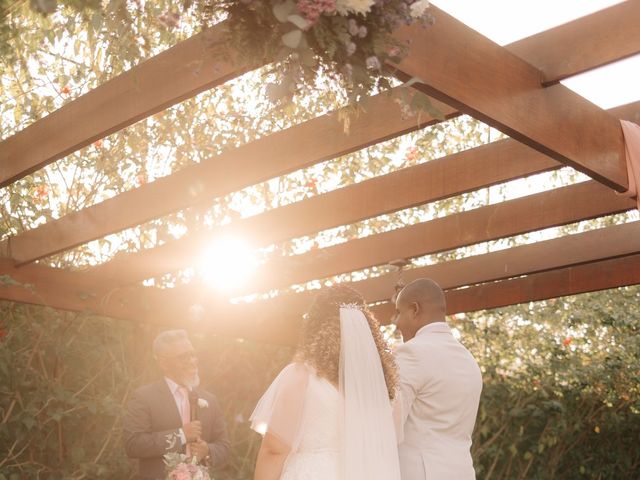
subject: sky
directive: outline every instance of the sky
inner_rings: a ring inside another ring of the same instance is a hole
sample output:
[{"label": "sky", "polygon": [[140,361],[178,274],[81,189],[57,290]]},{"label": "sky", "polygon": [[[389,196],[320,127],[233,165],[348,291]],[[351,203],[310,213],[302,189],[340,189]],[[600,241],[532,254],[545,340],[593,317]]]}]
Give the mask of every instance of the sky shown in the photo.
[{"label": "sky", "polygon": [[[432,0],[432,4],[443,10],[498,44],[505,45],[622,2],[618,0],[538,0],[534,1],[514,0]],[[632,57],[562,81],[563,84],[602,108],[606,109],[640,100],[640,54]]]}]

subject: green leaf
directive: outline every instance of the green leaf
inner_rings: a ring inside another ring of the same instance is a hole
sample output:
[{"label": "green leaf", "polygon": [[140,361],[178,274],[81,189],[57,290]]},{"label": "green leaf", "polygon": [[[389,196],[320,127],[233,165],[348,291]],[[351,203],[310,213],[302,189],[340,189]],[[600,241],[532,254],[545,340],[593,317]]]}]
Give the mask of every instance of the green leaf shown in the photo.
[{"label": "green leaf", "polygon": [[295,3],[291,0],[287,0],[287,1],[274,5],[272,9],[274,15],[280,23],[286,23],[290,14],[294,11],[295,7]]},{"label": "green leaf", "polygon": [[302,31],[297,29],[282,35],[282,43],[286,46],[292,49],[296,49],[300,44],[302,37]]},{"label": "green leaf", "polygon": [[101,29],[104,21],[104,18],[101,12],[96,12],[92,15],[91,20],[91,25],[95,32],[100,32]]},{"label": "green leaf", "polygon": [[23,417],[22,421],[23,425],[28,429],[26,430],[30,430],[36,425],[36,421],[33,417],[29,416],[27,417]]},{"label": "green leaf", "polygon": [[300,57],[302,61],[303,64],[308,67],[315,67],[317,62],[316,58],[313,51],[309,48],[305,48],[300,51]]},{"label": "green leaf", "polygon": [[293,24],[300,29],[303,30],[309,27],[309,22],[305,19],[298,15],[289,15],[287,18],[288,21]]}]

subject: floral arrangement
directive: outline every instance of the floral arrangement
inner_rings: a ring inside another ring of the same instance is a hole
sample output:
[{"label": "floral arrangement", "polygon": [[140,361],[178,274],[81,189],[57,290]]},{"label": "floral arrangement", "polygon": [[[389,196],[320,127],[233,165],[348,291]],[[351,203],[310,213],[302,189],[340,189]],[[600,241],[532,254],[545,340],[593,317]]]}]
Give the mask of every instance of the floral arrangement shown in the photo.
[{"label": "floral arrangement", "polygon": [[164,455],[164,461],[167,473],[166,480],[213,480],[205,466],[198,465],[195,457],[188,459],[187,455],[175,452],[171,452]]},{"label": "floral arrangement", "polygon": [[[399,63],[409,50],[409,45],[400,43],[392,34],[399,25],[418,23],[426,28],[433,23],[428,0],[202,0],[196,4],[203,14],[204,23],[209,25],[225,18],[228,26],[228,42],[234,45],[241,58],[252,65],[273,61],[270,72],[277,80],[269,85],[268,94],[272,102],[289,101],[299,92],[316,88],[321,75],[325,75],[345,92],[346,98],[351,105],[374,93],[388,89],[392,86],[386,67],[391,63]],[[430,105],[421,105],[433,113]]]}]

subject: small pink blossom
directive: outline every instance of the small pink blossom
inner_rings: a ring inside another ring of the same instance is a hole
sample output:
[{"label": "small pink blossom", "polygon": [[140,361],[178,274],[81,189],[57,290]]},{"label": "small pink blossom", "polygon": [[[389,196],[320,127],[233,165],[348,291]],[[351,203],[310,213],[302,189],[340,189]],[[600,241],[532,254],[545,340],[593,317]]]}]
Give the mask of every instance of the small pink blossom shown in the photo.
[{"label": "small pink blossom", "polygon": [[336,0],[298,0],[297,5],[298,11],[304,16],[311,26],[316,23],[322,14],[333,14],[336,10]]}]

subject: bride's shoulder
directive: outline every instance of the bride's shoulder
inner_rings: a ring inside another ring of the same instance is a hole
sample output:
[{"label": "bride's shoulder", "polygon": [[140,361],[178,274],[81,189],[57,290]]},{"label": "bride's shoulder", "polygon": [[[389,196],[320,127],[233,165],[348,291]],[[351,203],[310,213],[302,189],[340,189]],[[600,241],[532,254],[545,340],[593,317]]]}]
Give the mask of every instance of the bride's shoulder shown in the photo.
[{"label": "bride's shoulder", "polygon": [[285,366],[282,370],[278,376],[290,383],[304,382],[308,381],[308,379],[313,373],[311,369],[307,364],[300,362],[294,361]]}]

